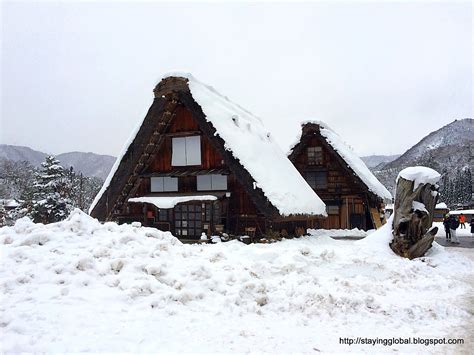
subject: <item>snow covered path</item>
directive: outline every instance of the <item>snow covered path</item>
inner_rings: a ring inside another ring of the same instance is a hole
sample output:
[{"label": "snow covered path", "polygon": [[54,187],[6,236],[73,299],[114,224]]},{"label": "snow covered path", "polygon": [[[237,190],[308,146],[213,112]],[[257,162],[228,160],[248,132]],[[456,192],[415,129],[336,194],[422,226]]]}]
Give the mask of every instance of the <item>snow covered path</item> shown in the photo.
[{"label": "snow covered path", "polygon": [[324,235],[304,237],[272,244],[246,245],[237,241],[212,245],[183,245],[169,233],[111,223],[101,224],[76,210],[66,221],[45,226],[21,220],[13,227],[0,228],[0,340],[2,352],[34,351],[39,352],[116,351],[142,352],[159,351],[214,352],[251,351],[275,353],[327,351],[408,351],[455,352],[455,346],[395,345],[391,347],[339,344],[339,338],[362,336],[386,338],[416,336],[427,338],[452,337],[447,330],[464,325],[472,317],[458,300],[473,289],[466,279],[471,272],[474,262],[456,252],[447,252],[437,244],[423,260],[408,261],[395,256],[388,247],[389,232],[384,228],[359,241],[334,240]]}]

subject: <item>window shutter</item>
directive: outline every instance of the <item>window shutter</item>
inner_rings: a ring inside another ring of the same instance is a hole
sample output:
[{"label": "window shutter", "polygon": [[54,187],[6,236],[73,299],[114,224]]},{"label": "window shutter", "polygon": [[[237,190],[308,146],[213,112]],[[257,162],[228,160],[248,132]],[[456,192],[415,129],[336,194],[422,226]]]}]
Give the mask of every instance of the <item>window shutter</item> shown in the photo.
[{"label": "window shutter", "polygon": [[190,136],[192,137],[187,137],[185,138],[186,142],[186,165],[201,165],[201,151],[200,136]]},{"label": "window shutter", "polygon": [[186,138],[173,138],[172,141],[172,166],[186,166]]}]

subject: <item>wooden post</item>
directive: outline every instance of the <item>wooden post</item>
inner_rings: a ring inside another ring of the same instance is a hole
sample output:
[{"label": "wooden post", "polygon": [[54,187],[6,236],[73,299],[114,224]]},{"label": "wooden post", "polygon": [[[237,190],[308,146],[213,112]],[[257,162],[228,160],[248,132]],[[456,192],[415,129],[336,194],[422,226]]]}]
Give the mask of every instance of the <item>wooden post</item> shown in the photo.
[{"label": "wooden post", "polygon": [[438,187],[435,183],[421,183],[414,189],[415,182],[399,176],[397,183],[392,230],[393,239],[390,244],[391,249],[398,255],[411,259],[423,256],[431,247],[438,229],[437,227],[430,229],[433,221],[433,214],[438,195],[437,191]]}]

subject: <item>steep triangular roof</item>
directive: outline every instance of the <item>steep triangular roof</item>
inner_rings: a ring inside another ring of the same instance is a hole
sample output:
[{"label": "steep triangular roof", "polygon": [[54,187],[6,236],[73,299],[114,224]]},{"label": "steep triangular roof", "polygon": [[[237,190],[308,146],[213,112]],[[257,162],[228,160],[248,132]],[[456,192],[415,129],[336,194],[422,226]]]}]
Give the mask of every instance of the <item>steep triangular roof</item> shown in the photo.
[{"label": "steep triangular roof", "polygon": [[134,185],[130,174],[136,173],[145,165],[146,157],[141,164],[139,156],[146,153],[148,141],[153,136],[159,143],[159,136],[165,131],[160,131],[157,126],[164,127],[167,117],[172,116],[172,105],[178,101],[191,111],[201,130],[211,139],[229,167],[235,174],[261,212],[268,216],[313,215],[326,215],[325,205],[310,187],[274,141],[260,119],[222,95],[212,88],[196,80],[192,75],[184,73],[172,73],[165,76],[155,88],[155,99],[147,115],[134,131],[118,158],[104,184],[94,201],[89,212],[95,216],[106,218],[95,210],[107,205],[107,213],[111,212],[117,194],[126,195],[121,188],[115,185]]},{"label": "steep triangular roof", "polygon": [[339,135],[326,124],[320,121],[306,121],[301,124],[302,128],[300,134],[297,138],[295,143],[292,145],[288,154],[290,160],[293,160],[302,148],[304,148],[301,142],[303,136],[320,133],[320,135],[325,141],[342,159],[346,168],[347,168],[374,194],[383,199],[392,199],[392,195],[373,174],[358,155],[349,147]]}]

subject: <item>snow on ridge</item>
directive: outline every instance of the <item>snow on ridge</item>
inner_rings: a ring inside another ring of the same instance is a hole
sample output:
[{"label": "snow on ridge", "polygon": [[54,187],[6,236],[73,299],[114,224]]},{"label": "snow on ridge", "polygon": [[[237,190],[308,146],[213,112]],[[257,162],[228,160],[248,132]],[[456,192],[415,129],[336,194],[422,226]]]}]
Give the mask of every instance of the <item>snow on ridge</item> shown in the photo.
[{"label": "snow on ridge", "polygon": [[203,86],[207,89],[212,92],[217,96],[226,101],[231,105],[245,112],[250,115],[255,119],[259,121],[263,125],[263,121],[257,116],[231,100],[226,96],[217,91],[213,86],[206,84],[198,80],[195,76],[188,72],[178,71],[171,71],[163,74],[160,81],[169,77],[181,77],[193,82],[197,83]]},{"label": "snow on ridge", "polygon": [[430,168],[422,166],[415,166],[406,168],[399,172],[396,180],[397,184],[400,177],[414,182],[413,191],[421,184],[428,184],[435,185],[439,180],[441,176],[438,172]]},{"label": "snow on ridge", "polygon": [[290,145],[287,154],[288,157],[292,152],[296,146],[301,140],[302,134],[302,129],[305,125],[309,124],[313,124],[318,125],[323,128],[333,131],[325,122],[318,120],[305,120],[300,122],[300,126],[302,128],[300,129],[292,143]]},{"label": "snow on ridge", "polygon": [[[246,245],[236,241],[226,243],[199,245],[182,244],[168,232],[107,222],[103,224],[76,209],[66,221],[47,225],[35,224],[26,218],[18,221],[13,227],[0,228],[0,291],[4,297],[0,311],[2,322],[0,341],[4,352],[36,351],[40,352],[105,351],[149,352],[158,348],[164,351],[189,352],[197,348],[207,352],[219,352],[245,350],[261,352],[314,352],[314,333],[320,334],[322,340],[316,344],[322,352],[347,351],[347,346],[338,345],[338,334],[351,334],[363,322],[366,329],[372,330],[370,336],[410,336],[414,333],[432,337],[445,336],[446,328],[456,327],[470,316],[457,301],[469,287],[460,278],[470,273],[474,264],[460,255],[446,251],[436,243],[424,259],[409,260],[396,256],[387,245],[391,235],[390,222],[358,242],[337,241],[324,235],[303,237],[272,244]],[[235,348],[225,339],[232,333]],[[413,352],[421,348],[412,347],[398,349]],[[354,347],[350,348],[360,352],[367,348]],[[453,268],[459,278],[452,277]]]}]

